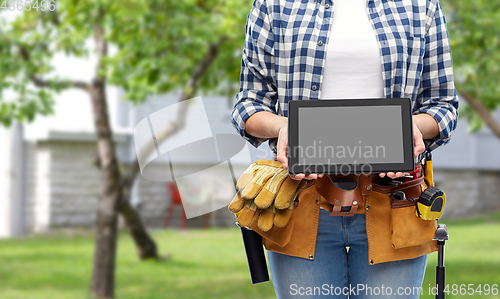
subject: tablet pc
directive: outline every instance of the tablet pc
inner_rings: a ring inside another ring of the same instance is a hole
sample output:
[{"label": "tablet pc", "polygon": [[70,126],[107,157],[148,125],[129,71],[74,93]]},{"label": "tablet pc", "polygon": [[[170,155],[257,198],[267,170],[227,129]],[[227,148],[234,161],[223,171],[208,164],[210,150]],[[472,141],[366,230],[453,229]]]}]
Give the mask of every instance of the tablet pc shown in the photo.
[{"label": "tablet pc", "polygon": [[411,102],[409,98],[399,98],[387,99],[378,99],[300,100],[289,102],[288,133],[288,155],[289,173],[294,174],[331,174],[374,173],[395,171],[409,172],[414,170],[413,140]]}]

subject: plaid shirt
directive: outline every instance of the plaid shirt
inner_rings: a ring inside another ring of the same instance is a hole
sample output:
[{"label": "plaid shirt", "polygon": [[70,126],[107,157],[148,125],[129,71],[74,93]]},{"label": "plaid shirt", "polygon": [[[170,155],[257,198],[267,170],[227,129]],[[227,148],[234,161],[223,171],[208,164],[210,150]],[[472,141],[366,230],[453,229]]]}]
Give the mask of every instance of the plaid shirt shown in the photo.
[{"label": "plaid shirt", "polygon": [[[240,91],[236,96],[236,102],[232,115],[232,123],[241,135],[256,147],[267,140],[249,135],[245,131],[245,121],[253,114],[260,111],[268,111],[288,118],[288,101],[293,100],[320,100],[321,89],[331,20],[334,16],[334,3],[329,0],[255,0],[247,19],[245,44],[242,54],[242,65],[240,79]],[[445,20],[439,0],[368,0],[367,11],[380,47],[385,98],[411,98],[413,114],[426,113],[436,118],[439,128],[439,136],[433,140],[425,140],[428,150],[433,150],[447,143],[457,123],[458,96],[454,86],[452,60]],[[272,150],[276,151],[276,137],[269,141]]]}]

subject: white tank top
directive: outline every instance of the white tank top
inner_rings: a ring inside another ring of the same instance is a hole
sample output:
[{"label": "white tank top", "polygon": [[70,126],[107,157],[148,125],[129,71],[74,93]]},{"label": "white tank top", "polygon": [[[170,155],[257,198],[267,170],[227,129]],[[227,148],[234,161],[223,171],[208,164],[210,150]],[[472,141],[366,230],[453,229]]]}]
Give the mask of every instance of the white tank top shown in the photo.
[{"label": "white tank top", "polygon": [[374,98],[384,98],[384,83],[382,77],[382,69],[380,48],[372,25],[369,19],[367,9],[367,0],[334,0],[332,21],[327,50],[320,99]]}]

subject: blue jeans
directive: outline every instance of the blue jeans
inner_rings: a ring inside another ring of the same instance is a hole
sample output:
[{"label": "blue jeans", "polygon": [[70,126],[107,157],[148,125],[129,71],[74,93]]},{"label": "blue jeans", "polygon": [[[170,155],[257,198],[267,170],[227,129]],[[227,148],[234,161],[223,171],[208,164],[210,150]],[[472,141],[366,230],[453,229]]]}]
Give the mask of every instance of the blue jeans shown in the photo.
[{"label": "blue jeans", "polygon": [[413,259],[383,263],[372,265],[368,265],[368,245],[365,224],[365,214],[356,214],[351,217],[333,217],[325,210],[321,209],[320,213],[318,233],[314,260],[309,260],[268,251],[268,258],[270,266],[272,280],[277,298],[365,298],[418,298],[422,291],[421,289],[427,262],[427,255]]}]

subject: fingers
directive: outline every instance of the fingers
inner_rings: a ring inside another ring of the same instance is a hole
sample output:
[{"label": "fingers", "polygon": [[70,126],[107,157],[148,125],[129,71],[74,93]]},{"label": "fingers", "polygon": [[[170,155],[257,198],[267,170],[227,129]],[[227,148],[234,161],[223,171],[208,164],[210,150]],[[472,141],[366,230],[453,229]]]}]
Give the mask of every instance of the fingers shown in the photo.
[{"label": "fingers", "polygon": [[392,178],[396,178],[404,176],[404,173],[402,172],[397,172],[395,173],[392,172],[388,173],[388,176]]},{"label": "fingers", "polygon": [[404,173],[402,172],[395,172],[397,173],[391,172],[387,172],[389,173],[379,173],[379,177],[383,178],[384,177],[387,175],[388,177],[392,179],[404,176]]},{"label": "fingers", "polygon": [[314,180],[323,177],[323,174],[311,174],[307,175],[303,174],[296,174],[298,175],[289,174],[290,178],[294,180],[299,180],[299,181],[303,179],[310,180]]},{"label": "fingers", "polygon": [[301,180],[305,178],[305,175],[303,174],[299,174],[295,175],[293,174],[289,174],[290,178],[294,180]]}]

